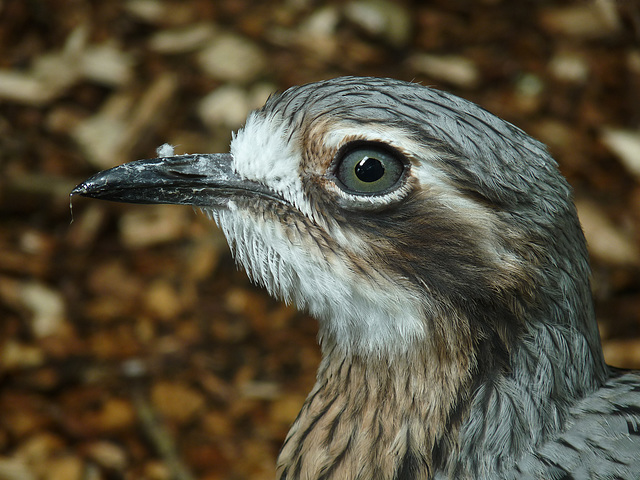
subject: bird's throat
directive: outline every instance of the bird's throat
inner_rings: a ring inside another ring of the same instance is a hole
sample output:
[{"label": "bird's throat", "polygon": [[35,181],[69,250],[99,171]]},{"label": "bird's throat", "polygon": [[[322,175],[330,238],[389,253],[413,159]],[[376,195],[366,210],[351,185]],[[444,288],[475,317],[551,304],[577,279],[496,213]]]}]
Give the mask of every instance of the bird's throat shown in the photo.
[{"label": "bird's throat", "polygon": [[325,356],[319,370],[317,382],[290,431],[278,461],[278,479],[385,479],[430,478],[441,462],[457,449],[456,439],[461,420],[467,409],[468,400],[466,396],[473,366],[469,361],[457,359],[446,365],[435,363],[426,358],[424,352],[411,352],[402,358],[376,360],[339,354],[337,348],[325,352]]}]

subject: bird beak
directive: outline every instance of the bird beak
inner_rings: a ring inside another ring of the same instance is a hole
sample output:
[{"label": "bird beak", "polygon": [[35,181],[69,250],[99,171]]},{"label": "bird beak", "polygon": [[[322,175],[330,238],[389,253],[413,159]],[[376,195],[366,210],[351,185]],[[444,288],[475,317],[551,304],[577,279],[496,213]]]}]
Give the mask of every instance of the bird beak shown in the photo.
[{"label": "bird beak", "polygon": [[128,203],[149,204],[182,204],[203,207],[224,207],[228,199],[234,195],[240,193],[274,197],[274,193],[261,184],[241,178],[233,169],[233,159],[231,154],[193,154],[134,161],[97,173],[74,188],[71,194],[94,198]]}]

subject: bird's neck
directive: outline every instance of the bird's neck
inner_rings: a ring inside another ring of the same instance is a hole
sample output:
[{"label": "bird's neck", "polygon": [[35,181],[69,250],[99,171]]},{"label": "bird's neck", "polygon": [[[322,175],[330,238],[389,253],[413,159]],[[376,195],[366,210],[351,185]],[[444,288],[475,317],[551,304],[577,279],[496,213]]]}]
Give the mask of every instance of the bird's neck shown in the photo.
[{"label": "bird's neck", "polygon": [[325,348],[316,383],[291,429],[278,459],[278,478],[287,480],[308,479],[429,479],[442,473],[449,478],[477,478],[484,473],[508,470],[523,453],[540,444],[562,428],[574,401],[598,387],[597,361],[591,361],[585,351],[589,348],[583,335],[576,331],[544,326],[529,335],[511,354],[506,366],[484,369],[488,360],[480,348],[460,348],[455,355],[439,355],[426,346],[389,358],[369,357],[346,354],[336,347]]},{"label": "bird's neck", "polygon": [[283,446],[278,462],[278,479],[341,479],[366,478],[385,479],[430,478],[440,457],[449,455],[457,448],[456,439],[468,402],[474,359],[470,356],[457,356],[444,359],[426,358],[428,349],[409,352],[389,358],[373,358],[343,354],[337,347],[326,350],[318,374],[317,383],[308,397]]},{"label": "bird's neck", "polygon": [[573,406],[582,398],[600,387],[608,374],[600,350],[593,350],[584,334],[573,327],[536,322],[510,353],[508,369],[499,372],[495,371],[476,380],[468,407],[456,441],[457,449],[442,466],[450,478],[502,478],[499,473],[513,470],[522,456],[548,441],[570,421]]}]

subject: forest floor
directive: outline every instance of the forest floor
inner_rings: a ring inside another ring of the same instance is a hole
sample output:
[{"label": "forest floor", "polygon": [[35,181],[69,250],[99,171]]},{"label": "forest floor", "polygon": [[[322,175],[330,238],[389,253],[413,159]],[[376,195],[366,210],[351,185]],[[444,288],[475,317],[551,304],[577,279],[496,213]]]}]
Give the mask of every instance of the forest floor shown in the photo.
[{"label": "forest floor", "polygon": [[248,111],[261,105],[270,93],[294,85],[347,74],[396,77],[450,91],[477,103],[546,143],[572,185],[592,256],[594,293],[606,360],[620,367],[640,368],[640,8],[634,0],[511,2],[506,0],[410,2],[379,0],[314,1],[200,0],[172,1],[4,0],[0,6],[0,479],[92,480],[97,479],[273,479],[277,451],[313,382],[319,359],[316,321],[270,298],[236,269],[222,234],[204,216],[184,207],[124,205],[77,199],[70,214],[69,191],[92,173],[133,159],[154,157],[156,147],[169,141],[179,153],[226,152],[232,131],[240,127]]}]

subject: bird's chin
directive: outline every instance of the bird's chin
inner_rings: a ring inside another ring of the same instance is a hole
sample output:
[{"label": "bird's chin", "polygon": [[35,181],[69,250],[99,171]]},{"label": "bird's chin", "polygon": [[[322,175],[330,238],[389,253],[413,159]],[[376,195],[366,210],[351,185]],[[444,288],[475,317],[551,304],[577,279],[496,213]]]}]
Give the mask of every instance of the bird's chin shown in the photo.
[{"label": "bird's chin", "polygon": [[225,208],[202,208],[203,212],[216,222],[226,238],[233,256],[253,282],[266,288],[271,296],[296,305],[299,309],[307,311],[320,322],[320,336],[323,346],[332,345],[352,354],[382,357],[398,353],[398,349],[407,349],[426,338],[423,305],[415,295],[402,296],[386,294],[393,291],[388,278],[369,277],[365,279],[358,277],[350,259],[339,252],[324,248],[309,235],[308,224],[301,226],[293,220],[286,226],[276,216],[263,211],[260,215],[231,199]]}]

